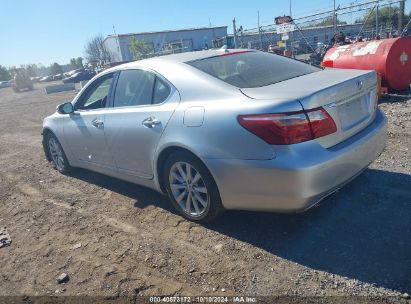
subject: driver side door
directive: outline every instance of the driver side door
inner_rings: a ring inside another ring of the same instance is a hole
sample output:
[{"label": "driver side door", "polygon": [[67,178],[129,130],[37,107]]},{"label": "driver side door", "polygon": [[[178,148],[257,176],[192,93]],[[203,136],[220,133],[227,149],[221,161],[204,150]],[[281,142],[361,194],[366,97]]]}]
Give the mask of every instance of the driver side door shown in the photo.
[{"label": "driver side door", "polygon": [[79,97],[75,102],[74,107],[74,112],[65,118],[64,129],[64,135],[67,142],[72,153],[77,160],[84,165],[90,165],[111,168],[115,168],[115,164],[106,144],[104,127],[105,121],[105,115],[106,107],[109,103],[112,86],[115,73],[110,73],[94,80]]}]

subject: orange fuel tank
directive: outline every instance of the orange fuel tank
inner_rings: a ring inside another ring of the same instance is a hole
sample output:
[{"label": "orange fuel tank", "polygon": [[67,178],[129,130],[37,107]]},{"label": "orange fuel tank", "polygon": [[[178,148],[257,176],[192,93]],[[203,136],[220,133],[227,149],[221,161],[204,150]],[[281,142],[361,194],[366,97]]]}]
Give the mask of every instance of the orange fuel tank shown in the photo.
[{"label": "orange fuel tank", "polygon": [[382,79],[382,85],[396,90],[403,90],[408,89],[411,83],[411,37],[401,37],[399,38],[392,38],[362,42],[334,47],[328,50],[323,59],[321,65],[325,67],[329,67],[347,69],[374,70],[378,72]]}]

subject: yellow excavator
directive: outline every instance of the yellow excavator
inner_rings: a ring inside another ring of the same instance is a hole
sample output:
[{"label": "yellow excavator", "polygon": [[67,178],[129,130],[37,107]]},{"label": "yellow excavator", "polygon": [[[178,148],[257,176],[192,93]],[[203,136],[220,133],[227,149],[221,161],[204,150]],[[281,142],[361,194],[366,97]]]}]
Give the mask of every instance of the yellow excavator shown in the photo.
[{"label": "yellow excavator", "polygon": [[28,76],[25,70],[23,69],[16,69],[14,74],[14,78],[12,79],[11,84],[12,89],[16,92],[19,92],[24,89],[33,90],[33,83]]}]

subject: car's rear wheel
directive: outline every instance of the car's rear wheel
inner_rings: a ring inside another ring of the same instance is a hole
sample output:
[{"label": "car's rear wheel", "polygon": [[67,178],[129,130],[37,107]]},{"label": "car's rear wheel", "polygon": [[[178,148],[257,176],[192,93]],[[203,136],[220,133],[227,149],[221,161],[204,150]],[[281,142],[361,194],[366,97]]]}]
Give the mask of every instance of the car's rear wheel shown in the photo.
[{"label": "car's rear wheel", "polygon": [[186,218],[192,221],[201,222],[207,222],[212,220],[224,211],[217,186],[212,176],[203,163],[190,153],[182,151],[173,154],[166,160],[164,171],[164,179],[168,195],[175,208]]},{"label": "car's rear wheel", "polygon": [[48,152],[52,162],[53,166],[60,172],[64,174],[66,174],[72,169],[68,162],[68,161],[62,147],[61,146],[58,140],[52,133],[48,132],[46,136],[46,141]]}]

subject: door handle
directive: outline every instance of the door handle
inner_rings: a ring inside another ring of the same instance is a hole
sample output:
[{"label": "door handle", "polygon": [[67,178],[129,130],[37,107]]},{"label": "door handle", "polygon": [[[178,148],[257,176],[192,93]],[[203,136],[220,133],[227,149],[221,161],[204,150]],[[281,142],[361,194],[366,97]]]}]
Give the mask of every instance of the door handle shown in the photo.
[{"label": "door handle", "polygon": [[99,128],[100,128],[104,127],[104,122],[98,118],[94,118],[96,119],[93,119],[91,123],[94,127]]},{"label": "door handle", "polygon": [[146,119],[142,121],[143,126],[147,127],[148,128],[153,128],[157,125],[160,125],[161,123],[162,122],[158,120],[154,117],[150,117],[146,118]]}]

